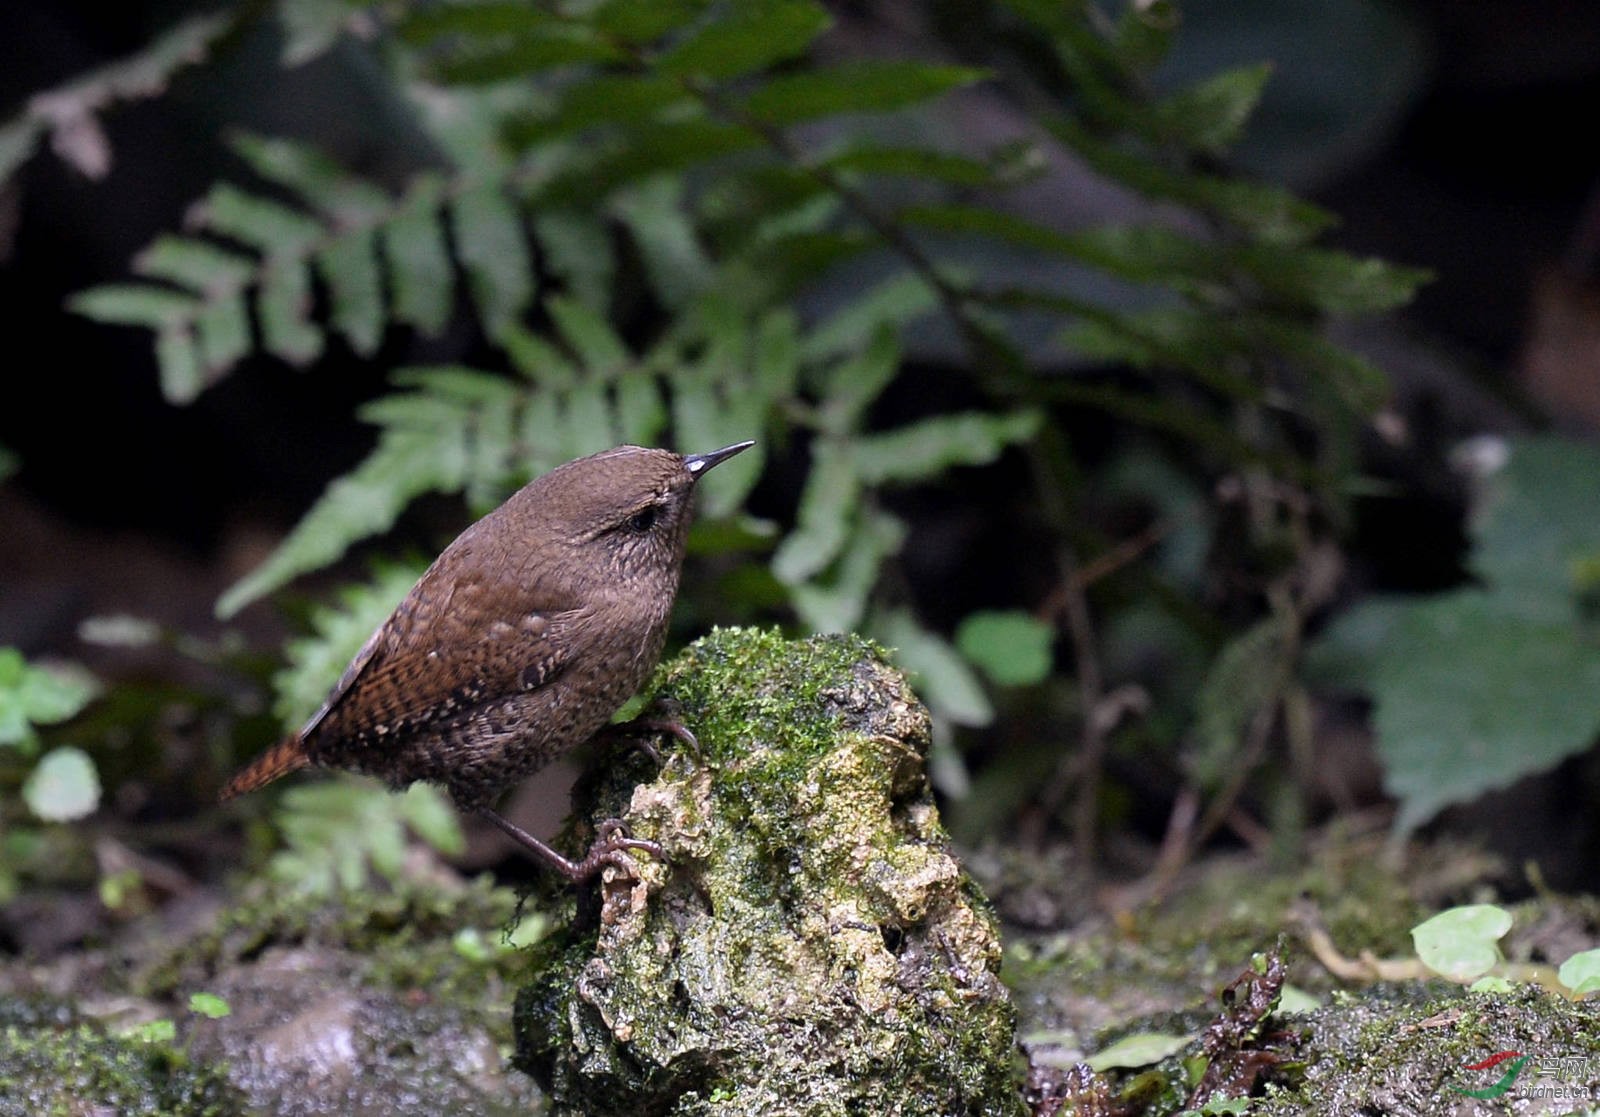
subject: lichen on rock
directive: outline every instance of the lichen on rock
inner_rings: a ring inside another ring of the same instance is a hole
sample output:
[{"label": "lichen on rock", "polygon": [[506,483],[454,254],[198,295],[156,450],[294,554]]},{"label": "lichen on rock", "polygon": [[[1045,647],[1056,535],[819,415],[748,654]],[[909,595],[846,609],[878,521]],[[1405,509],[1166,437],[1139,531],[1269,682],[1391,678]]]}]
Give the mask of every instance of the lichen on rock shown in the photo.
[{"label": "lichen on rock", "polygon": [[635,786],[631,763],[612,764],[578,807],[586,817],[621,816],[635,835],[662,844],[665,863],[639,856],[637,882],[610,876],[599,918],[574,923],[539,945],[534,980],[517,999],[518,1062],[541,1080],[557,1113],[730,1117],[748,1114],[1019,1114],[1012,1003],[998,976],[1002,950],[988,904],[951,854],[922,766],[931,728],[926,710],[875,646],[854,636],[789,641],[770,631],[717,630],[660,670],[652,696],[698,735],[701,755],[677,748],[652,778]]}]

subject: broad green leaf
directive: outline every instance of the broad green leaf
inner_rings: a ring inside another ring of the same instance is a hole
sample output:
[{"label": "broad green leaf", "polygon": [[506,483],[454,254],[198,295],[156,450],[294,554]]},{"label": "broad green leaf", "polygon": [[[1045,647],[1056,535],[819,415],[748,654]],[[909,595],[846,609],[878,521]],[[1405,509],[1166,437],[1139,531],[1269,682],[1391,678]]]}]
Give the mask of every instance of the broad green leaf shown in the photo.
[{"label": "broad green leaf", "polygon": [[1470,981],[1484,975],[1503,959],[1497,943],[1511,928],[1513,920],[1509,912],[1495,905],[1479,904],[1447,909],[1413,928],[1411,933],[1419,958],[1436,973],[1455,981]]},{"label": "broad green leaf", "polygon": [[1469,562],[1474,572],[1521,614],[1552,622],[1574,619],[1574,594],[1579,563],[1600,553],[1600,449],[1583,442],[1551,435],[1511,439],[1506,466],[1485,481],[1470,526],[1475,544]]},{"label": "broad green leaf", "polygon": [[987,75],[982,70],[901,60],[866,60],[772,78],[749,95],[742,108],[763,123],[782,126],[844,113],[888,111],[923,102],[946,92],[979,81]]},{"label": "broad green leaf", "polygon": [[946,640],[925,628],[906,610],[890,610],[875,618],[869,633],[894,651],[895,662],[908,672],[919,695],[934,713],[961,725],[981,727],[993,721],[993,708],[978,681],[965,661]]},{"label": "broad green leaf", "polygon": [[955,633],[955,643],[960,652],[995,683],[1002,686],[1026,686],[1035,684],[1047,678],[1051,670],[1054,632],[1050,626],[1028,613],[1014,611],[979,611],[964,618]]},{"label": "broad green leaf", "polygon": [[100,781],[93,761],[81,749],[66,746],[53,749],[43,756],[23,784],[22,797],[36,818],[49,822],[63,822],[76,820],[92,814],[98,808],[101,792]]},{"label": "broad green leaf", "polygon": [[1132,1069],[1153,1065],[1184,1050],[1196,1037],[1187,1035],[1145,1032],[1128,1035],[1087,1057],[1084,1062],[1099,1073],[1114,1069]]},{"label": "broad green leaf", "polygon": [[723,15],[682,40],[657,58],[655,65],[664,74],[722,81],[738,78],[803,54],[814,39],[833,22],[827,10],[811,0],[742,0]]},{"label": "broad green leaf", "polygon": [[1520,599],[1466,588],[1417,600],[1383,599],[1357,608],[1330,627],[1317,646],[1314,662],[1324,673],[1365,689],[1375,701],[1373,719],[1387,790],[1402,801],[1396,829],[1408,833],[1445,807],[1509,785],[1590,747],[1600,729],[1600,649],[1584,637],[1573,622],[1526,615]]},{"label": "broad green leaf", "polygon": [[1041,414],[1032,410],[994,415],[978,412],[941,415],[919,420],[885,433],[862,436],[855,441],[854,454],[857,471],[866,484],[930,480],[954,465],[985,465],[995,461],[1006,446],[1030,440],[1040,426]]},{"label": "broad green leaf", "polygon": [[1600,949],[1592,949],[1571,956],[1562,963],[1558,972],[1558,978],[1571,992],[1575,997],[1600,991]]},{"label": "broad green leaf", "polygon": [[437,176],[427,175],[414,180],[401,208],[380,230],[392,295],[394,317],[417,328],[424,336],[435,337],[442,333],[452,314],[455,281],[439,210],[443,188]]},{"label": "broad green leaf", "polygon": [[457,254],[466,273],[485,333],[492,339],[498,339],[506,328],[518,320],[534,296],[534,279],[519,212],[497,185],[492,183],[460,194],[450,207]]},{"label": "broad green leaf", "polygon": [[262,273],[262,284],[257,303],[263,348],[291,364],[302,365],[310,363],[322,354],[324,343],[323,334],[310,322],[313,294],[309,267],[306,261],[296,258],[286,258],[267,263]]}]

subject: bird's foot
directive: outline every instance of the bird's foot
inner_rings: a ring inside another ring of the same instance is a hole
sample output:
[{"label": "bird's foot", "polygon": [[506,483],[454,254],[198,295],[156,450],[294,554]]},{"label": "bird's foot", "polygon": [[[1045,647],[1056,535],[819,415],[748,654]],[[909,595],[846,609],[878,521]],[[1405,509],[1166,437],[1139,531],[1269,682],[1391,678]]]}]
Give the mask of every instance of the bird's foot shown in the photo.
[{"label": "bird's foot", "polygon": [[650,738],[657,736],[666,735],[676,737],[699,760],[703,758],[699,741],[692,731],[676,719],[666,718],[640,717],[626,722],[606,726],[600,733],[606,737],[620,741],[646,754],[659,766],[663,763],[662,754]]},{"label": "bird's foot", "polygon": [[491,809],[479,807],[479,813],[495,825],[537,859],[572,883],[583,883],[597,874],[607,865],[611,865],[633,880],[639,880],[637,867],[626,851],[644,852],[659,860],[666,861],[665,851],[657,842],[629,837],[625,825],[620,819],[608,819],[600,824],[598,837],[582,860],[574,861],[566,858],[549,846]]}]

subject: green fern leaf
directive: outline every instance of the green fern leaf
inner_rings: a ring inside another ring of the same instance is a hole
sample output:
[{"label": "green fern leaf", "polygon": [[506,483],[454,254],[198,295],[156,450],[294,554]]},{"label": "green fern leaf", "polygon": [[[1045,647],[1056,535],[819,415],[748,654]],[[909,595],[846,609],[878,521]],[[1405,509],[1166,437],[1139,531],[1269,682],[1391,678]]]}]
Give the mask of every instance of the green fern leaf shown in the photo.
[{"label": "green fern leaf", "polygon": [[1151,108],[1148,120],[1155,137],[1206,155],[1223,156],[1237,140],[1255,109],[1273,68],[1269,62],[1224,71],[1156,102]]},{"label": "green fern leaf", "polygon": [[862,494],[861,481],[849,450],[829,440],[820,440],[814,448],[812,465],[802,491],[796,515],[796,527],[784,539],[773,556],[772,571],[779,581],[794,587],[811,579],[829,566],[845,547]]},{"label": "green fern leaf", "polygon": [[307,365],[321,355],[324,345],[323,333],[310,321],[313,299],[309,263],[300,259],[286,258],[271,262],[264,268],[257,303],[263,348],[291,364]]},{"label": "green fern leaf", "polygon": [[428,337],[439,337],[451,318],[455,280],[439,212],[444,187],[437,175],[421,175],[413,182],[395,216],[382,228],[382,241],[392,293],[394,319],[409,324]]},{"label": "green fern leaf", "polygon": [[544,270],[562,283],[567,293],[602,314],[609,308],[616,269],[616,262],[610,234],[604,223],[594,215],[575,210],[541,212],[534,218],[534,228]]},{"label": "green fern leaf", "polygon": [[879,510],[860,508],[846,533],[847,543],[825,578],[817,577],[791,587],[790,597],[796,612],[806,625],[816,632],[851,632],[859,629],[884,559],[899,551],[904,541],[905,527],[898,519]]},{"label": "green fern leaf", "polygon": [[374,231],[363,229],[340,236],[317,255],[316,264],[330,292],[332,322],[359,356],[368,357],[376,352],[381,342],[385,326],[382,280],[379,270],[377,237]]},{"label": "green fern leaf", "polygon": [[496,339],[525,312],[534,295],[534,278],[518,210],[496,184],[490,183],[462,193],[449,205],[458,256],[469,280],[484,331],[491,339]]},{"label": "green fern leaf", "polygon": [[709,7],[709,0],[604,0],[592,13],[595,28],[604,36],[632,45],[644,44],[685,26],[702,14]]},{"label": "green fern leaf", "polygon": [[679,41],[656,60],[656,67],[664,74],[703,80],[724,81],[742,77],[803,54],[814,40],[833,23],[830,15],[821,5],[805,0],[743,0],[724,18],[706,24],[697,32]]},{"label": "green fern leaf", "polygon": [[1006,446],[1030,440],[1038,430],[1043,418],[1038,411],[1028,410],[1010,413],[992,414],[980,412],[940,415],[920,420],[886,433],[859,436],[853,453],[856,469],[863,482],[869,485],[932,479],[952,466],[990,464]]},{"label": "green fern leaf", "polygon": [[907,107],[984,79],[985,71],[966,67],[932,65],[916,61],[868,60],[772,78],[745,98],[742,109],[764,125],[786,126],[825,117],[858,112],[883,112]]},{"label": "green fern leaf", "polygon": [[257,265],[254,260],[207,241],[194,238],[163,234],[133,258],[133,271],[143,276],[167,281],[190,289],[204,296],[230,293],[243,289],[254,275]]}]

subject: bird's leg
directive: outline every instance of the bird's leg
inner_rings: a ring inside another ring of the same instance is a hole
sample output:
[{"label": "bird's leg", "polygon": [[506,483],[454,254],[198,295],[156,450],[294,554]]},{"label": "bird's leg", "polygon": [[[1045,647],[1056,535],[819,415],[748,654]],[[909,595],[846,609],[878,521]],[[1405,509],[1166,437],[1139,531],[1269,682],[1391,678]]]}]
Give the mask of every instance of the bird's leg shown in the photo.
[{"label": "bird's leg", "polygon": [[623,851],[635,850],[647,853],[659,860],[666,860],[665,852],[658,843],[627,836],[625,824],[617,819],[608,819],[600,824],[598,837],[582,860],[573,862],[490,808],[480,807],[478,813],[499,828],[509,837],[572,883],[581,883],[592,877],[608,864],[615,866],[634,880],[638,879],[636,868]]}]

